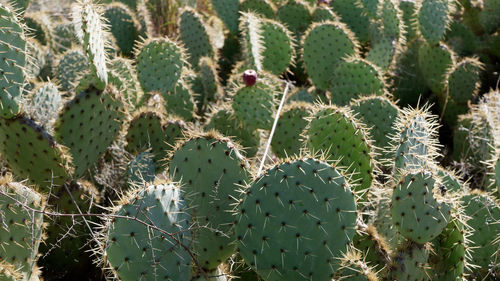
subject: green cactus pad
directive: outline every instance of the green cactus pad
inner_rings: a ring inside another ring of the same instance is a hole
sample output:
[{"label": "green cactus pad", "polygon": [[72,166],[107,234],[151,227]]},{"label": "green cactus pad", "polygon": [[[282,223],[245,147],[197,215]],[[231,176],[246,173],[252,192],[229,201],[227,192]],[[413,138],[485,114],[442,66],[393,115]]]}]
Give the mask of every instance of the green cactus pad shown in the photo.
[{"label": "green cactus pad", "polygon": [[329,90],[331,94],[331,99],[332,103],[342,106],[348,105],[353,99],[374,94],[379,96],[384,94],[386,86],[380,70],[374,65],[364,59],[351,58],[339,63],[332,73],[331,86]]},{"label": "green cactus pad", "polygon": [[[142,105],[141,103],[143,96],[140,86],[137,80],[137,75],[135,69],[134,62],[130,60],[120,57],[115,57],[110,63],[110,68],[113,73],[123,82],[122,96],[131,112],[137,109]],[[111,83],[114,81],[110,81]]]},{"label": "green cactus pad", "polygon": [[88,60],[84,54],[78,49],[68,50],[62,57],[59,61],[56,72],[56,77],[62,91],[70,92],[74,90],[79,81],[86,73],[89,69],[90,66]]},{"label": "green cactus pad", "polygon": [[217,14],[221,19],[227,27],[232,34],[238,34],[239,12],[239,0],[211,0],[212,5]]},{"label": "green cactus pad", "polygon": [[173,119],[166,121],[161,113],[158,113],[154,111],[144,110],[137,113],[130,122],[126,135],[127,144],[125,148],[128,151],[134,154],[142,152],[150,148],[153,155],[153,160],[159,172],[160,171],[161,161],[165,159],[170,151],[173,149],[177,140],[183,137],[183,133],[186,129],[186,125],[183,121]]},{"label": "green cactus pad", "polygon": [[80,44],[76,36],[74,28],[72,23],[64,22],[59,22],[61,23],[56,23],[52,29],[52,47],[56,53],[61,53],[65,52],[70,49],[75,45]]},{"label": "green cactus pad", "polygon": [[382,0],[360,0],[361,4],[364,9],[364,13],[365,12],[373,19],[377,17],[377,14],[379,3]]},{"label": "green cactus pad", "polygon": [[452,1],[446,0],[423,0],[420,4],[418,11],[418,27],[420,32],[427,42],[431,45],[435,45],[439,43],[443,37],[449,25],[451,19],[451,15],[454,11],[454,7]]},{"label": "green cactus pad", "polygon": [[11,118],[20,112],[21,97],[25,78],[25,73],[23,69],[26,65],[26,39],[24,34],[23,27],[19,21],[18,17],[12,9],[0,3],[0,67],[2,75],[0,75],[0,116],[4,118]]},{"label": "green cactus pad", "polygon": [[438,94],[442,92],[445,87],[446,78],[446,74],[449,68],[453,66],[455,61],[454,54],[446,45],[440,44],[436,46],[432,46],[424,43],[424,44],[420,46],[418,53],[418,64],[424,79],[427,85],[434,93]]},{"label": "green cactus pad", "polygon": [[183,44],[186,49],[188,56],[188,61],[192,66],[198,66],[200,58],[207,56],[208,57],[213,57],[215,53],[213,44],[210,40],[209,33],[201,17],[194,9],[187,7],[180,13],[179,26],[180,40],[181,38]]},{"label": "green cactus pad", "polygon": [[313,12],[312,13],[312,22],[334,21],[338,20],[337,17],[329,7],[321,5],[322,6],[316,6]]},{"label": "green cactus pad", "polygon": [[34,92],[34,93],[30,100],[25,109],[28,114],[42,127],[47,131],[51,132],[53,128],[52,125],[56,118],[57,120],[59,108],[63,105],[62,97],[57,88],[54,84],[49,82],[38,85]]},{"label": "green cactus pad", "polygon": [[346,168],[346,173],[351,174],[351,183],[357,184],[354,189],[361,192],[367,191],[370,187],[374,177],[375,161],[371,151],[370,137],[367,135],[366,128],[355,118],[350,110],[332,105],[330,106],[317,106],[306,129],[307,143],[310,149],[315,152],[320,151],[324,152],[326,157],[331,160],[339,160],[338,165]]},{"label": "green cactus pad", "polygon": [[[167,183],[144,187],[139,187],[122,201],[122,205],[117,206],[113,214],[133,218],[129,219],[118,218],[110,220],[103,234],[103,256],[112,269],[115,277],[123,281],[150,280],[189,280],[191,259],[189,252],[191,241],[191,234],[189,229],[191,225],[190,218],[186,211],[186,206],[179,186],[171,183]],[[141,221],[149,224],[144,225]]]},{"label": "green cactus pad", "polygon": [[238,142],[243,147],[243,151],[247,157],[252,157],[256,155],[260,144],[260,135],[257,131],[253,131],[250,129],[245,127],[236,117],[230,106],[222,106],[221,108],[215,109],[214,108],[213,113],[210,117],[206,129],[215,129],[223,135],[229,137]]},{"label": "green cactus pad", "polygon": [[447,80],[448,84],[448,90],[446,94],[439,95],[439,104],[442,111],[444,111],[443,120],[448,126],[453,127],[456,125],[458,116],[468,112],[468,103],[471,102],[479,90],[480,82],[480,73],[482,69],[482,65],[478,60],[467,58],[450,68]]},{"label": "green cactus pad", "polygon": [[498,28],[500,25],[500,1],[496,0],[486,0],[482,2],[483,8],[479,15],[479,21],[481,25],[487,33],[493,33],[498,30]]},{"label": "green cactus pad", "polygon": [[203,89],[203,95],[198,98],[203,98],[203,104],[202,108],[206,108],[210,104],[214,103],[223,96],[222,87],[220,84],[217,72],[217,66],[215,62],[211,59],[207,57],[204,57],[199,60],[199,76]]},{"label": "green cactus pad", "polygon": [[429,280],[428,260],[431,249],[429,244],[421,245],[408,241],[399,246],[392,260],[391,267],[387,280],[396,281],[402,280],[423,281]]},{"label": "green cactus pad", "polygon": [[409,42],[413,41],[417,36],[417,25],[414,23],[417,22],[417,6],[415,0],[399,0],[399,8],[402,12],[402,18],[404,23],[406,40]]},{"label": "green cactus pad", "polygon": [[471,264],[479,266],[480,270],[477,270],[478,275],[486,275],[493,261],[494,255],[498,248],[494,239],[500,231],[500,224],[497,223],[500,218],[500,208],[493,198],[482,192],[476,191],[472,193],[464,195],[461,199],[463,206],[463,210],[465,215],[471,218],[466,222],[474,231],[468,238],[472,245],[474,246]]},{"label": "green cactus pad", "polygon": [[286,158],[289,156],[298,155],[300,154],[300,150],[303,144],[300,137],[309,122],[305,119],[311,115],[313,106],[307,103],[295,102],[284,107],[281,113],[271,145],[273,151],[279,158]]},{"label": "green cactus pad", "polygon": [[91,87],[77,95],[64,106],[54,127],[55,137],[59,142],[67,146],[73,159],[75,166],[75,177],[82,177],[102,155],[117,137],[124,117],[123,108],[123,103],[120,98],[118,93],[114,88],[108,87],[105,91],[101,91],[91,86]]},{"label": "green cactus pad", "polygon": [[43,225],[43,214],[28,210],[21,206],[18,202],[25,205],[29,208],[40,211],[44,210],[46,205],[43,196],[39,194],[30,188],[16,182],[12,182],[8,179],[4,178],[0,190],[1,194],[0,199],[0,208],[2,211],[0,218],[3,227],[0,230],[0,261],[11,263],[17,272],[23,275],[23,279],[18,280],[29,280],[36,262],[38,254],[38,248],[42,239]]},{"label": "green cactus pad", "polygon": [[262,59],[263,69],[275,75],[279,75],[287,69],[289,65],[293,64],[295,55],[294,44],[294,38],[290,31],[283,25],[276,21],[265,19],[261,19],[259,29],[261,29],[262,43],[263,44]]},{"label": "green cactus pad", "polygon": [[382,269],[387,266],[387,262],[390,260],[391,250],[385,238],[379,233],[374,225],[370,224],[371,225],[364,225],[358,229],[353,239],[353,246],[357,249],[361,251],[365,254],[364,261],[373,266],[374,266],[377,271],[383,270]]},{"label": "green cactus pad", "polygon": [[165,108],[167,113],[175,115],[180,117],[188,122],[193,120],[196,111],[197,111],[193,96],[195,96],[187,83],[182,81],[179,81],[173,91],[171,92],[162,93],[162,96],[165,101]]},{"label": "green cactus pad", "polygon": [[430,241],[439,235],[450,221],[451,209],[449,205],[436,201],[433,191],[436,182],[433,175],[423,170],[416,170],[401,174],[399,181],[393,191],[392,199],[391,212],[393,222],[396,227],[403,236],[417,243],[422,244]]},{"label": "green cactus pad", "polygon": [[169,166],[170,177],[181,182],[183,190],[186,195],[186,202],[195,227],[193,228],[194,251],[197,255],[199,265],[209,271],[214,269],[234,253],[236,246],[233,225],[235,219],[232,213],[235,204],[240,196],[239,190],[250,179],[248,163],[235,146],[227,139],[213,133],[192,137],[179,145],[172,155]]},{"label": "green cactus pad", "polygon": [[252,129],[261,129],[270,130],[272,125],[274,110],[277,104],[275,97],[275,92],[271,86],[262,82],[258,82],[254,85],[249,87],[245,86],[242,86],[235,90],[232,106],[236,117],[247,126]]},{"label": "green cactus pad", "polygon": [[441,184],[444,186],[440,187],[440,188],[444,187],[444,191],[447,192],[455,193],[460,192],[465,192],[466,190],[467,184],[462,181],[461,178],[460,174],[452,170],[443,168],[439,166],[437,168],[437,175],[441,180]]},{"label": "green cactus pad", "polygon": [[310,9],[307,3],[301,0],[290,0],[284,5],[279,8],[277,12],[277,18],[293,32],[296,34],[303,34],[307,29],[312,22],[312,17]]},{"label": "green cactus pad", "polygon": [[343,24],[339,22],[325,22],[321,23],[316,23],[312,24],[304,36],[303,43],[303,58],[306,70],[314,84],[319,89],[325,90],[329,88],[332,77],[332,73],[344,57],[351,56],[357,54],[358,44],[350,30]]},{"label": "green cactus pad", "polygon": [[[350,109],[354,112],[361,122],[363,122],[369,129],[370,134],[373,138],[375,146],[381,148],[388,147],[390,140],[389,136],[395,134],[394,125],[399,113],[399,108],[388,98],[381,96],[368,96],[351,102]],[[380,157],[385,157],[389,155],[383,155]]]},{"label": "green cactus pad", "polygon": [[98,78],[99,83],[94,86],[103,91],[106,85],[108,77],[107,70],[107,61],[105,48],[107,43],[106,34],[109,28],[104,23],[104,21],[100,7],[92,3],[92,1],[83,1],[73,7],[73,22],[75,26],[76,35],[83,44],[84,49],[89,60],[92,73]]},{"label": "green cactus pad", "polygon": [[481,45],[482,44],[480,40],[467,25],[457,21],[452,21],[449,28],[446,33],[444,38],[446,42],[453,50],[455,52],[462,56],[470,56],[477,52]]},{"label": "green cactus pad", "polygon": [[26,13],[23,18],[24,21],[29,30],[32,35],[40,44],[45,45],[50,45],[50,37],[49,28],[43,14],[37,13]]},{"label": "green cactus pad", "polygon": [[295,280],[330,280],[340,265],[340,259],[354,236],[356,221],[356,205],[351,187],[344,176],[327,163],[312,159],[301,159],[303,160],[287,161],[269,169],[245,190],[246,195],[238,206],[236,230],[239,252],[248,264],[263,278],[268,281]]},{"label": "green cactus pad", "polygon": [[340,16],[342,22],[346,23],[348,27],[352,30],[360,42],[365,42],[369,41],[370,31],[370,19],[364,11],[362,6],[357,1],[347,0],[334,0],[330,5],[335,13]]},{"label": "green cactus pad", "polygon": [[0,153],[14,174],[21,179],[29,178],[30,182],[39,186],[41,192],[47,192],[52,187],[59,187],[71,176],[72,172],[69,155],[66,147],[62,146],[55,142],[53,138],[40,127],[31,120],[23,116],[19,116],[12,119],[6,119],[0,118]]},{"label": "green cactus pad", "polygon": [[173,90],[180,79],[185,57],[184,51],[176,44],[172,41],[166,38],[160,39],[149,39],[143,43],[136,54],[136,64],[137,76],[142,88],[146,92],[156,91],[163,92],[168,92]]},{"label": "green cactus pad", "polygon": [[276,11],[276,7],[274,5],[270,0],[241,0],[239,8],[240,12],[250,12],[255,13],[267,18],[271,19],[275,18]]},{"label": "green cactus pad", "polygon": [[108,22],[110,26],[110,31],[115,39],[118,46],[120,50],[123,55],[128,56],[132,55],[134,45],[135,41],[139,38],[139,24],[133,13],[126,5],[116,2],[108,5],[105,8],[103,16]]},{"label": "green cactus pad", "polygon": [[45,64],[45,60],[46,50],[44,46],[41,46],[39,42],[32,38],[28,38],[26,42],[26,64],[24,69],[25,75],[27,80],[33,80],[37,78],[40,74],[41,70]]},{"label": "green cactus pad", "polygon": [[430,114],[427,106],[419,109],[405,108],[401,113],[394,126],[396,134],[391,137],[392,148],[388,149],[386,153],[391,153],[395,157],[393,162],[393,174],[397,175],[400,171],[425,168],[432,164],[438,154],[437,127],[437,116]]}]

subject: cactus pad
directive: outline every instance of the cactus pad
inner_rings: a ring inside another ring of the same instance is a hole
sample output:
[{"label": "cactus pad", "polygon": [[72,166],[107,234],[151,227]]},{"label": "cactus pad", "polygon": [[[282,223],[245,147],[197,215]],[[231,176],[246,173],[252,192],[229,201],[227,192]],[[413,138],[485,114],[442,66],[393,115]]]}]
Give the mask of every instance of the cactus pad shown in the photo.
[{"label": "cactus pad", "polygon": [[56,77],[62,91],[66,91],[70,92],[74,90],[79,81],[86,73],[89,69],[90,66],[88,60],[84,54],[78,49],[68,50],[59,61],[56,72]]},{"label": "cactus pad", "polygon": [[243,86],[235,90],[232,107],[238,119],[252,129],[264,129],[268,130],[272,127],[274,109],[276,105],[275,94],[272,86],[266,84],[258,81],[255,85],[249,87]]},{"label": "cactus pad", "polygon": [[305,119],[310,116],[312,109],[312,105],[307,103],[294,102],[284,107],[278,122],[274,136],[271,145],[272,150],[278,157],[283,158],[294,155],[299,155],[302,142],[300,137],[309,122]]},{"label": "cactus pad", "polygon": [[438,44],[441,40],[445,33],[445,32],[449,25],[453,11],[453,6],[452,1],[446,0],[425,0],[420,3],[420,6],[418,12],[418,25],[421,35],[426,39],[429,44],[434,45]]},{"label": "cactus pad", "polygon": [[184,46],[187,51],[189,63],[194,66],[198,65],[200,58],[206,56],[210,57],[214,56],[214,48],[210,40],[209,34],[201,17],[196,11],[190,8],[185,8],[180,14],[179,27],[180,37]]},{"label": "cactus pad", "polygon": [[47,131],[50,132],[53,130],[52,125],[55,120],[58,116],[59,109],[63,104],[62,97],[57,88],[57,86],[49,82],[40,85],[36,88],[32,97],[25,110],[29,113],[33,120],[34,120]]},{"label": "cactus pad", "polygon": [[129,57],[132,53],[135,41],[139,38],[139,24],[132,11],[128,9],[128,7],[123,4],[114,1],[114,3],[107,5],[104,11],[103,15],[109,23],[110,27],[110,31],[113,36],[116,40],[116,44],[117,44],[122,54]]}]

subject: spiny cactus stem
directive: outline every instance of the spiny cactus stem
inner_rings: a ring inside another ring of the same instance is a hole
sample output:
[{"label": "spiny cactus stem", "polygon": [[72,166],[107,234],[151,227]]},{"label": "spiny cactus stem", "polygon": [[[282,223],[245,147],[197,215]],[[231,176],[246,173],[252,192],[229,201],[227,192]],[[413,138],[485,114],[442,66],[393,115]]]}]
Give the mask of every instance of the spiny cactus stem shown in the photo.
[{"label": "spiny cactus stem", "polygon": [[11,196],[4,191],[0,189],[0,196],[4,196],[13,201],[24,209],[29,211],[33,213],[39,213],[45,216],[52,217],[104,217],[108,219],[123,219],[128,220],[135,221],[147,227],[160,232],[161,233],[170,237],[171,238],[186,251],[188,252],[194,262],[196,267],[200,270],[204,278],[208,281],[210,280],[207,274],[203,268],[199,264],[195,256],[192,252],[189,247],[181,243],[176,237],[176,233],[171,233],[164,230],[156,226],[145,221],[140,220],[136,217],[127,216],[110,214],[82,213],[66,213],[50,212],[45,210],[40,210],[33,208]]},{"label": "spiny cactus stem", "polygon": [[[68,187],[65,183],[64,186],[66,191],[69,195],[74,205],[75,205],[77,209],[79,214],[83,214],[80,208],[77,203],[73,197],[73,196]],[[92,237],[96,237],[86,218],[84,217],[86,216],[82,216],[82,220],[83,219],[85,224],[89,230],[92,235]],[[92,201],[90,202],[90,206],[92,206],[93,200],[93,195],[92,197]]]},{"label": "spiny cactus stem", "polygon": [[288,81],[286,81],[286,84],[280,104],[276,113],[275,116],[274,122],[266,145],[264,154],[261,161],[257,175],[260,175],[264,166],[266,159],[272,140],[280,115],[282,109],[286,98],[286,96],[289,90],[289,87],[291,83]]}]

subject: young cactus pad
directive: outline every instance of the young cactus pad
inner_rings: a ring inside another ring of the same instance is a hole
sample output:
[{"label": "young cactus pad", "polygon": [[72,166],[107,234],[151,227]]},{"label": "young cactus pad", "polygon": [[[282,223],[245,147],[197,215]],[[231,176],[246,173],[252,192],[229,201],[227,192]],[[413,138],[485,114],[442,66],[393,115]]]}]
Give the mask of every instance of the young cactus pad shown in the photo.
[{"label": "young cactus pad", "polygon": [[436,201],[433,191],[435,184],[435,180],[432,174],[422,170],[405,173],[401,175],[401,178],[393,191],[392,199],[391,212],[393,222],[401,234],[407,238],[417,243],[422,244],[430,241],[438,236],[446,226],[450,220],[451,208],[447,204]]},{"label": "young cactus pad", "polygon": [[235,90],[232,106],[236,116],[239,120],[250,128],[255,129],[263,129],[267,130],[271,129],[275,107],[277,102],[274,97],[275,93],[271,86],[262,82],[259,82],[254,85],[249,87],[243,86]]},{"label": "young cactus pad", "polygon": [[0,116],[4,118],[11,118],[20,111],[20,101],[25,78],[24,68],[26,64],[26,39],[24,34],[23,27],[20,23],[18,17],[12,9],[0,3],[0,67],[1,71],[0,80]]},{"label": "young cactus pad", "polygon": [[187,51],[189,63],[194,66],[198,65],[200,58],[206,56],[210,57],[214,56],[214,48],[210,40],[206,26],[201,17],[194,9],[187,8],[180,14],[179,27],[180,37],[184,46]]},{"label": "young cactus pad", "polygon": [[439,43],[449,25],[451,19],[451,15],[454,11],[454,4],[451,3],[454,1],[446,0],[423,0],[420,4],[418,12],[418,26],[420,31],[422,35],[427,41],[430,45],[435,45]]},{"label": "young cactus pad", "polygon": [[103,232],[103,254],[116,278],[125,281],[135,281],[140,280],[151,281],[160,279],[172,281],[183,280],[189,280],[191,257],[188,251],[191,243],[190,218],[186,212],[186,208],[179,185],[172,183],[165,183],[144,187],[139,187],[123,200],[122,204],[117,206],[113,215],[130,217],[132,219],[117,218],[110,220]]},{"label": "young cactus pad", "polygon": [[239,190],[250,178],[246,160],[230,140],[212,132],[204,135],[192,137],[179,145],[172,155],[169,167],[170,177],[181,182],[183,191],[186,195],[186,200],[195,228],[193,229],[194,249],[200,265],[207,271],[213,270],[234,253],[236,246],[233,225],[235,218],[231,211],[240,196]]},{"label": "young cactus pad", "polygon": [[266,281],[305,280],[319,281],[330,280],[340,263],[340,259],[345,252],[354,235],[357,215],[354,194],[344,176],[327,163],[312,159],[303,159],[282,163],[266,171],[245,190],[246,195],[239,205],[236,228],[239,252],[248,264]]}]

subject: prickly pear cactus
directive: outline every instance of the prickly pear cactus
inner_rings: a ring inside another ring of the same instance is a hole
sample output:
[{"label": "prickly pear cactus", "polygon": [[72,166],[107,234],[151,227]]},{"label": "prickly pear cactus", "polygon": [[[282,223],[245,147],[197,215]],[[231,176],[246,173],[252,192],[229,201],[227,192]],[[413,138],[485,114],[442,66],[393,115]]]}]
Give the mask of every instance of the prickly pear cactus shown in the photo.
[{"label": "prickly pear cactus", "polygon": [[60,87],[62,91],[70,92],[75,89],[80,80],[88,71],[90,66],[88,60],[84,54],[80,50],[76,49],[72,49],[67,51],[58,62],[56,72],[57,83]]},{"label": "prickly pear cactus", "polygon": [[252,86],[242,86],[235,90],[232,106],[236,116],[240,121],[252,129],[263,129],[267,130],[271,129],[273,118],[274,110],[277,104],[275,97],[275,91],[272,86],[262,82],[258,82]]},{"label": "prickly pear cactus", "polygon": [[358,229],[353,239],[353,246],[357,249],[363,252],[365,255],[363,258],[364,261],[375,268],[377,272],[387,267],[392,251],[384,236],[379,233],[376,228],[373,224],[365,225],[360,226],[358,223]]},{"label": "prickly pear cactus", "polygon": [[108,220],[103,232],[101,243],[103,259],[107,264],[115,277],[125,281],[166,279],[167,280],[189,280],[191,266],[191,221],[183,197],[183,193],[178,185],[174,183],[162,183],[143,187],[139,187],[135,189],[114,208],[112,215],[129,217],[130,219],[119,217]]},{"label": "prickly pear cactus", "polygon": [[[16,182],[12,182],[10,178],[2,178],[0,188],[0,208],[2,211],[0,215],[0,221],[3,227],[0,230],[0,255],[2,262],[6,262],[11,263],[17,272],[23,276],[23,280],[29,280],[35,265],[38,254],[38,248],[42,239],[43,225],[43,214],[36,212],[44,210],[46,204],[43,196],[32,189]],[[22,204],[34,210],[25,209]]]},{"label": "prickly pear cactus", "polygon": [[155,177],[155,165],[153,161],[153,156],[150,152],[146,151],[139,154],[128,164],[127,169],[127,181],[128,185],[134,187],[141,186],[147,183],[153,182]]},{"label": "prickly pear cactus", "polygon": [[374,176],[375,162],[372,152],[370,137],[366,131],[363,124],[355,118],[349,109],[332,106],[316,106],[307,129],[306,127],[307,144],[311,150],[317,152],[322,151],[328,159],[338,161],[338,165],[347,168],[346,173],[353,173],[351,176],[351,183],[357,184],[354,188],[356,191],[365,192],[370,188]]},{"label": "prickly pear cactus", "polygon": [[26,111],[32,118],[34,120],[48,132],[52,132],[53,128],[52,125],[56,118],[57,118],[59,109],[63,105],[62,97],[57,88],[54,84],[49,82],[38,85],[25,109]]},{"label": "prickly pear cactus", "polygon": [[140,153],[149,149],[153,155],[153,161],[158,167],[159,172],[162,162],[175,145],[176,141],[183,137],[183,132],[186,128],[186,125],[183,121],[174,119],[165,120],[163,115],[154,111],[143,110],[135,114],[128,127],[127,132],[125,137],[127,141],[126,150],[133,154]]},{"label": "prickly pear cactus", "polygon": [[441,43],[435,46],[423,43],[418,50],[418,64],[427,86],[436,94],[441,93],[446,86],[445,82],[446,74],[449,68],[454,65],[455,57],[454,53],[449,48],[449,47]]},{"label": "prickly pear cactus", "polygon": [[233,34],[238,34],[239,12],[239,0],[212,0],[211,3],[217,14],[225,24],[229,30]]},{"label": "prickly pear cactus", "polygon": [[57,53],[63,53],[68,50],[72,48],[73,45],[80,45],[78,38],[76,36],[73,24],[70,22],[60,22],[54,24],[52,31],[53,38],[52,39],[52,46],[53,50]]},{"label": "prickly pear cactus", "polygon": [[51,188],[60,187],[72,174],[73,170],[70,157],[67,148],[55,142],[52,136],[45,132],[42,128],[26,117],[21,116],[11,119],[6,119],[0,118],[0,150],[2,157],[7,163],[13,173],[21,179],[29,178],[30,182],[39,186],[41,192],[47,192]]},{"label": "prickly pear cactus", "polygon": [[199,78],[200,78],[203,91],[201,96],[197,97],[197,99],[201,100],[202,104],[201,108],[206,108],[210,104],[215,103],[217,100],[222,99],[223,94],[222,87],[220,84],[217,72],[217,66],[215,62],[211,59],[207,57],[204,57],[199,60]]},{"label": "prickly pear cactus", "polygon": [[344,281],[377,281],[379,280],[375,271],[375,269],[369,266],[360,252],[353,250],[349,250],[342,259],[341,268],[337,271],[335,280]]},{"label": "prickly pear cactus", "polygon": [[[133,111],[141,107],[144,96],[137,80],[137,75],[135,69],[134,62],[130,60],[120,57],[115,57],[110,63],[110,72],[117,76],[122,81],[123,85],[122,91],[123,99],[126,103],[129,111]],[[115,81],[110,81],[111,84]]]},{"label": "prickly pear cactus", "polygon": [[23,28],[24,28],[14,10],[8,6],[0,3],[0,67],[2,75],[0,75],[0,116],[4,118],[11,118],[20,112],[20,105],[22,97],[22,91],[26,76],[23,68],[26,66],[26,40]]},{"label": "prickly pear cactus", "polygon": [[213,57],[215,53],[213,44],[210,39],[206,25],[202,20],[201,16],[192,8],[187,7],[180,13],[179,20],[179,27],[180,37],[188,55],[188,61],[192,66],[198,66],[200,58],[207,56],[208,57]]},{"label": "prickly pear cactus", "polygon": [[303,46],[303,57],[305,68],[315,87],[325,90],[329,88],[332,77],[332,73],[344,57],[356,55],[358,52],[358,44],[352,32],[345,25],[340,22],[326,21],[328,22],[316,23],[312,24],[304,36],[302,44]]},{"label": "prickly pear cactus", "polygon": [[75,177],[83,176],[102,155],[117,137],[124,117],[123,108],[123,103],[119,96],[118,92],[113,87],[109,87],[102,91],[91,86],[91,87],[75,96],[72,100],[66,103],[59,113],[59,118],[54,126],[55,138],[61,143],[68,147],[75,166]]},{"label": "prickly pear cactus", "polygon": [[240,7],[239,5],[240,12],[250,12],[258,14],[263,17],[270,19],[271,19],[275,18],[276,12],[276,8],[272,1],[270,0],[243,0],[241,1],[240,2]]},{"label": "prickly pear cactus", "polygon": [[51,36],[47,22],[44,17],[43,13],[25,13],[23,19],[26,25],[31,31],[33,38],[37,40],[40,44],[45,45],[50,45]]},{"label": "prickly pear cactus", "polygon": [[359,1],[343,0],[337,0],[330,3],[331,8],[335,13],[339,15],[342,21],[346,23],[350,30],[352,30],[357,38],[362,42],[369,41],[370,18],[368,16],[364,11],[361,5],[359,5]]},{"label": "prickly pear cactus", "polygon": [[107,60],[105,48],[107,43],[105,35],[108,30],[108,26],[103,21],[101,7],[93,3],[92,0],[84,0],[73,6],[73,21],[75,28],[77,37],[83,44],[83,46],[89,60],[92,73],[98,78],[99,83],[94,86],[103,91],[106,85],[108,77],[107,70]]},{"label": "prickly pear cactus", "polygon": [[424,281],[430,280],[429,278],[428,261],[431,247],[428,243],[422,245],[409,241],[407,241],[399,247],[392,259],[391,265],[391,269],[388,276],[388,280],[393,281],[405,280]]},{"label": "prickly pear cactus", "polygon": [[190,87],[188,83],[181,80],[178,82],[173,91],[164,93],[162,93],[162,96],[165,101],[165,111],[178,116],[188,122],[193,120],[197,109],[194,100],[194,94]]},{"label": "prickly pear cactus", "polygon": [[114,2],[114,3],[107,5],[104,10],[103,16],[108,22],[110,26],[110,31],[113,36],[116,40],[116,44],[117,44],[120,50],[123,55],[128,56],[132,55],[135,41],[139,39],[139,24],[132,11],[125,5],[118,2]]},{"label": "prickly pear cactus", "polygon": [[340,265],[340,259],[347,250],[347,246],[353,239],[357,216],[354,195],[345,177],[336,169],[324,162],[314,159],[301,159],[282,163],[268,170],[254,181],[245,191],[245,196],[237,207],[236,230],[239,252],[248,264],[262,277],[267,281],[290,280],[330,280]]},{"label": "prickly pear cactus", "polygon": [[185,62],[185,55],[183,49],[175,43],[167,38],[148,39],[138,47],[136,55],[136,64],[137,76],[142,88],[146,93],[151,91],[168,92],[173,90],[181,77],[182,68]]},{"label": "prickly pear cactus", "polygon": [[249,165],[239,151],[230,140],[212,132],[205,134],[191,137],[178,146],[172,154],[169,165],[169,175],[173,179],[181,182],[183,190],[186,195],[186,202],[189,207],[188,211],[195,225],[193,230],[194,248],[200,266],[206,271],[214,271],[217,266],[228,258],[234,253],[236,246],[236,237],[233,226],[235,220],[232,211],[240,196],[240,190],[250,180]]},{"label": "prickly pear cactus", "polygon": [[313,106],[310,104],[302,102],[294,102],[284,107],[280,116],[273,139],[271,143],[271,148],[276,155],[281,158],[287,158],[288,156],[299,155],[302,144],[301,135],[304,131],[308,123],[307,119],[312,113]]},{"label": "prickly pear cactus", "polygon": [[224,105],[219,108],[214,109],[212,114],[209,118],[206,129],[213,129],[225,136],[230,137],[237,142],[243,147],[243,151],[247,157],[252,157],[256,155],[259,147],[261,138],[259,133],[245,127],[237,118],[229,105]]},{"label": "prickly pear cactus", "polygon": [[450,206],[445,203],[437,201],[433,191],[436,182],[432,174],[423,170],[416,170],[402,174],[393,191],[392,199],[391,212],[393,222],[401,234],[408,239],[420,244],[423,244],[430,241],[439,235],[450,221],[451,210]]},{"label": "prickly pear cactus", "polygon": [[293,32],[298,35],[304,33],[312,22],[312,17],[311,13],[310,8],[307,3],[301,0],[290,0],[285,4],[280,7],[277,12],[277,18],[284,24]]},{"label": "prickly pear cactus", "polygon": [[454,11],[454,5],[453,1],[445,0],[425,0],[420,3],[418,11],[418,27],[420,32],[430,45],[435,45],[439,43],[444,35],[446,30],[449,26],[451,20],[451,16]]},{"label": "prickly pear cactus", "polygon": [[363,59],[355,58],[351,58],[340,62],[334,70],[332,74],[330,91],[332,103],[342,106],[348,105],[353,99],[374,94],[380,96],[385,93],[386,86],[380,70],[374,65]]}]

